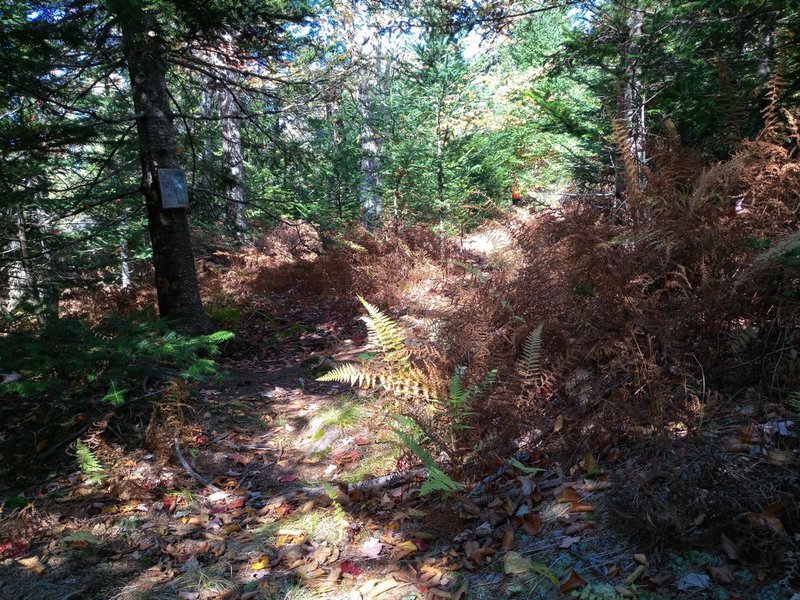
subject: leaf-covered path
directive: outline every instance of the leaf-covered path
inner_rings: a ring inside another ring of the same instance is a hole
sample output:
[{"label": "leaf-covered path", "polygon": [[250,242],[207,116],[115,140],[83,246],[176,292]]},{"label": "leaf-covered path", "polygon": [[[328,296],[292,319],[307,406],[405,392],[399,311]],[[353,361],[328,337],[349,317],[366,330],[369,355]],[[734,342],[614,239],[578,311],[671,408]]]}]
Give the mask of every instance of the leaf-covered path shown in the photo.
[{"label": "leaf-covered path", "polygon": [[[612,532],[604,497],[612,485],[591,453],[566,470],[526,469],[526,456],[502,469],[469,492],[448,500],[418,497],[419,471],[390,435],[383,407],[377,400],[314,380],[323,362],[351,357],[361,350],[358,337],[338,340],[311,328],[288,325],[269,334],[280,342],[261,348],[262,356],[252,355],[252,347],[220,365],[229,375],[217,384],[191,390],[178,383],[166,386],[157,407],[161,416],[149,432],[148,448],[112,455],[97,448],[105,469],[101,483],[90,484],[80,472],[48,482],[30,497],[6,502],[2,530],[0,596],[11,599],[130,598],[513,598],[554,598],[573,590],[591,590],[592,598],[687,596],[705,597],[757,575],[734,571],[722,555],[696,553],[665,558]],[[739,550],[732,543],[724,549],[728,561],[736,561]]]}]

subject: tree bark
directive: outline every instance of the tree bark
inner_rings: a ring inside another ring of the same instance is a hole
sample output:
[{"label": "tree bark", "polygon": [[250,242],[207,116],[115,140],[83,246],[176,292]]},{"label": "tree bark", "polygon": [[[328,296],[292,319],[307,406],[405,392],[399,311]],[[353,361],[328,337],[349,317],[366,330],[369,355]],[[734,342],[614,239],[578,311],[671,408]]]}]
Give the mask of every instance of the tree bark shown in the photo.
[{"label": "tree bark", "polygon": [[362,113],[361,151],[362,155],[360,166],[360,181],[359,194],[362,211],[362,221],[366,227],[371,228],[378,226],[382,213],[381,182],[380,170],[381,166],[381,151],[382,141],[375,122],[376,120],[375,109],[371,91],[368,84],[362,80],[359,86],[359,106]]},{"label": "tree bark", "polygon": [[619,156],[615,159],[616,182],[616,194],[618,198],[625,197],[628,205],[628,213],[636,226],[642,218],[639,194],[646,184],[646,167],[647,159],[645,143],[646,139],[645,108],[642,67],[642,41],[644,26],[644,11],[635,5],[630,7],[626,25],[627,35],[621,51],[621,66],[622,78],[619,94],[617,119],[623,133],[622,148],[618,148]]},{"label": "tree bark", "polygon": [[198,285],[188,225],[187,208],[162,208],[157,171],[164,168],[178,168],[176,133],[170,108],[166,80],[166,64],[155,16],[136,2],[119,2],[117,12],[133,96],[142,172],[142,189],[147,208],[149,233],[151,238],[159,312],[161,316],[173,322],[176,330],[193,335],[209,332],[213,327],[203,308]]},{"label": "tree bark", "polygon": [[9,291],[6,309],[10,314],[25,304],[30,303],[35,307],[35,311],[40,322],[41,296],[38,287],[37,278],[31,263],[27,235],[27,225],[23,208],[19,205],[16,209],[15,217],[17,232],[17,239],[11,242],[7,249],[19,252],[19,258],[10,264],[8,271],[8,279]]},{"label": "tree bark", "polygon": [[242,241],[248,226],[245,211],[246,204],[245,193],[244,157],[243,152],[241,124],[242,112],[232,92],[224,87],[219,90],[224,176],[224,193],[226,200],[226,213],[229,225],[238,241]]}]

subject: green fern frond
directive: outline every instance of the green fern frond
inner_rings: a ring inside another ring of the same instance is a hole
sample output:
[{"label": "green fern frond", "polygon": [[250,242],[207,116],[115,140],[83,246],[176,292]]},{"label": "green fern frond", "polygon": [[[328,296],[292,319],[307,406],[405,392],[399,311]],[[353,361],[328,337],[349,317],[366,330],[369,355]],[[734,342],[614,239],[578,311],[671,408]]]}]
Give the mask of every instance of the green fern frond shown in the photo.
[{"label": "green fern frond", "polygon": [[446,495],[450,494],[464,488],[463,484],[454,480],[439,469],[435,467],[427,469],[427,478],[420,489],[420,495],[426,495],[430,493],[441,492]]},{"label": "green fern frond", "polygon": [[369,316],[364,318],[371,341],[377,344],[386,355],[387,360],[389,357],[396,358],[404,355],[405,344],[404,342],[405,336],[403,331],[397,323],[375,306],[368,302],[362,297],[358,295],[358,299],[365,308]]},{"label": "green fern frond", "polygon": [[462,376],[457,372],[455,372],[450,381],[448,392],[448,396],[451,406],[458,407],[463,406],[467,400],[467,394],[462,388],[461,384]]},{"label": "green fern frond", "polygon": [[800,252],[800,230],[797,230],[775,244],[769,249],[759,255],[754,262],[754,267],[765,267],[777,261],[792,262],[796,263],[797,257]]},{"label": "green fern frond", "polygon": [[76,443],[76,456],[79,467],[81,471],[85,476],[87,481],[93,484],[99,484],[103,482],[105,478],[105,467],[99,461],[91,450],[79,439]]},{"label": "green fern frond", "polygon": [[454,480],[441,470],[433,458],[421,445],[413,435],[398,428],[393,428],[394,432],[409,449],[414,454],[421,460],[426,471],[426,479],[420,489],[420,495],[425,495],[435,492],[441,492],[448,495],[463,488],[463,484]]},{"label": "green fern frond", "polygon": [[800,412],[800,391],[796,391],[789,394],[788,401],[790,405],[796,411]]},{"label": "green fern frond", "polygon": [[524,473],[529,475],[544,471],[544,469],[532,467],[528,467],[518,460],[513,457],[507,460],[508,464]]},{"label": "green fern frond", "polygon": [[518,370],[523,376],[534,378],[539,377],[541,373],[541,357],[542,337],[543,323],[540,323],[527,337],[523,345],[521,358],[518,364]]}]

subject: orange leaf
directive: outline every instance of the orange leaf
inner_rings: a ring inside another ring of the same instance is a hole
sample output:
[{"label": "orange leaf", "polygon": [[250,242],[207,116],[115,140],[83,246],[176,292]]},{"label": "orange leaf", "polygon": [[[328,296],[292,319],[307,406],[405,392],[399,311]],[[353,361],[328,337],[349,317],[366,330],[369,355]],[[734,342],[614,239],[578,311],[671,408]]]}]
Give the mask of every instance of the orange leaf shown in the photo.
[{"label": "orange leaf", "polygon": [[571,487],[566,487],[557,495],[556,502],[559,503],[572,503],[577,502],[581,499],[579,494]]},{"label": "orange leaf", "polygon": [[503,537],[502,542],[502,549],[507,552],[515,547],[515,536],[513,528],[509,526],[505,528]]},{"label": "orange leaf", "polygon": [[569,510],[574,513],[581,512],[591,512],[595,510],[595,507],[592,505],[587,503],[573,502],[571,505]]},{"label": "orange leaf", "polygon": [[777,517],[768,515],[757,515],[753,513],[746,513],[746,518],[751,525],[767,529],[782,535],[786,535],[785,529],[781,521]]},{"label": "orange leaf", "polygon": [[559,589],[560,593],[565,593],[582,587],[587,585],[587,581],[584,579],[574,571],[571,571],[568,577],[560,584]]},{"label": "orange leaf", "polygon": [[541,518],[537,515],[532,513],[529,513],[522,516],[522,524],[526,534],[530,536],[534,536],[541,532],[542,526]]}]

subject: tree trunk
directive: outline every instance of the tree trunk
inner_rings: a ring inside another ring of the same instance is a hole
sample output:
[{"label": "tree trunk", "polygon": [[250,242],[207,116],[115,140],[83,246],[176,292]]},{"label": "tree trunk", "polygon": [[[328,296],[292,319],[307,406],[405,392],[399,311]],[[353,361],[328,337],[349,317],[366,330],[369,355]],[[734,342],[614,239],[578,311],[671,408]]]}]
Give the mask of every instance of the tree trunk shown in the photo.
[{"label": "tree trunk", "polygon": [[238,240],[242,241],[248,226],[245,211],[245,192],[244,163],[241,126],[242,112],[232,92],[228,89],[223,87],[219,91],[224,177],[224,193],[226,200],[226,214],[229,225]]},{"label": "tree trunk", "polygon": [[363,81],[359,85],[359,105],[362,115],[361,149],[362,155],[360,166],[360,179],[359,196],[362,209],[362,222],[369,228],[374,228],[379,224],[382,212],[381,183],[380,173],[382,140],[378,132],[374,103],[371,90],[367,82]]},{"label": "tree trunk", "polygon": [[642,78],[642,41],[644,21],[644,11],[635,6],[630,8],[627,23],[627,38],[623,46],[621,58],[622,78],[618,104],[618,120],[624,138],[620,152],[621,156],[615,161],[616,179],[616,191],[618,197],[626,196],[629,211],[634,224],[638,224],[642,216],[640,212],[639,193],[645,186],[645,169],[647,160],[645,144],[646,131],[645,122],[645,102]]},{"label": "tree trunk", "polygon": [[120,2],[118,14],[134,103],[142,171],[142,191],[145,197],[148,217],[148,224],[153,250],[153,259],[160,317],[173,321],[177,330],[194,335],[209,332],[213,327],[202,306],[188,227],[187,208],[163,209],[159,190],[158,169],[178,167],[176,133],[170,108],[166,82],[166,66],[155,17],[138,3]]},{"label": "tree trunk", "polygon": [[16,209],[15,219],[17,228],[17,239],[9,244],[8,250],[19,252],[19,258],[10,264],[8,271],[8,279],[9,291],[6,309],[10,314],[27,303],[32,305],[41,324],[41,298],[36,276],[31,262],[27,236],[27,224],[25,218],[24,210],[21,206]]},{"label": "tree trunk", "polygon": [[121,288],[126,290],[130,288],[131,284],[131,275],[130,256],[129,247],[127,239],[124,236],[120,238],[120,249],[121,271]]}]

